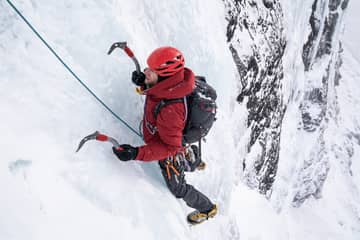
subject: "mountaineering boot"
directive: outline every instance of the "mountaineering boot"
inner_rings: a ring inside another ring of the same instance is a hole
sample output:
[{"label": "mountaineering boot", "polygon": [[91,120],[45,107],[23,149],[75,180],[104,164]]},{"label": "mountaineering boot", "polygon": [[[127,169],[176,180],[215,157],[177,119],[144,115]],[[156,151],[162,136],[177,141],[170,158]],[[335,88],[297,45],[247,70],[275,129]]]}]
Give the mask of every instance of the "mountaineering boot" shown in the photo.
[{"label": "mountaineering boot", "polygon": [[214,217],[217,213],[217,209],[218,209],[216,204],[214,204],[212,209],[206,212],[200,212],[197,210],[189,214],[187,217],[188,222],[193,225],[199,224],[203,222],[209,218],[210,218]]},{"label": "mountaineering boot", "polygon": [[200,171],[205,169],[206,167],[206,163],[202,161],[201,161],[197,167],[196,166],[196,170],[199,170]]}]

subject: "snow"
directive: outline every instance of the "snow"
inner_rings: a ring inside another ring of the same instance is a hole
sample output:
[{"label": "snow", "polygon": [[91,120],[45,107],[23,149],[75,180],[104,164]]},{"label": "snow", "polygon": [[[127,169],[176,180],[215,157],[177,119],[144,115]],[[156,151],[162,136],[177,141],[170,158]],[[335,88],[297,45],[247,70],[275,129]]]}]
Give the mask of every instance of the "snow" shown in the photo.
[{"label": "snow", "polygon": [[[136,145],[142,144],[141,140],[114,118],[76,81],[15,14],[3,0],[0,4],[1,12],[1,55],[4,60],[0,67],[1,83],[0,92],[1,100],[0,113],[2,117],[0,147],[3,151],[0,172],[2,195],[1,200],[0,239],[122,239],[126,237],[133,239],[156,239],[168,237],[175,239],[190,239],[202,234],[204,227],[192,230],[186,222],[186,214],[192,210],[171,195],[166,186],[156,163],[118,162],[107,143],[88,142],[77,155],[75,151],[81,138],[97,130],[112,136],[121,142]],[[218,89],[231,93],[231,84],[223,84],[222,81],[234,82],[234,67],[225,40],[223,15],[220,3],[214,1],[207,3],[208,9],[202,8],[200,3],[191,4],[180,1],[172,2],[164,1],[153,8],[150,1],[107,1],[100,3],[96,1],[36,1],[30,2],[16,2],[17,6],[78,76],[111,108],[133,127],[137,129],[142,113],[143,99],[136,94],[130,80],[130,75],[134,67],[130,59],[119,49],[110,56],[105,54],[113,42],[126,40],[144,67],[145,58],[154,48],[163,44],[176,46],[184,52],[188,66],[198,74],[207,76],[207,80]],[[220,215],[211,225],[226,229],[226,217],[222,217],[232,178],[220,178],[221,171],[227,172],[226,163],[234,162],[235,158],[230,154],[227,160],[222,160],[222,151],[203,154],[211,170],[189,180],[220,205]],[[219,123],[213,133],[220,141],[230,143],[222,150],[229,152],[233,143],[229,137],[232,133],[225,126],[227,106],[232,95],[223,95],[219,99]],[[218,143],[210,137],[203,152],[218,148]],[[212,231],[211,237],[221,236],[221,231]],[[166,11],[180,6],[184,11]],[[207,183],[210,176],[214,178],[212,184]],[[225,165],[219,168],[213,167],[220,163]],[[209,25],[210,20],[215,20],[215,24]],[[164,28],[154,27],[163,24]],[[222,135],[216,132],[229,132]]]},{"label": "snow", "polygon": [[[284,64],[285,75],[284,79],[286,88],[285,94],[289,96],[289,103],[282,127],[282,140],[278,172],[271,201],[273,205],[286,220],[290,239],[358,239],[360,235],[359,206],[360,199],[357,174],[353,173],[358,166],[357,155],[360,145],[348,137],[358,130],[359,115],[357,113],[358,70],[359,62],[350,55],[348,45],[360,35],[353,31],[347,30],[353,28],[352,22],[356,22],[359,18],[356,13],[358,3],[350,0],[349,9],[345,16],[346,31],[343,36],[343,25],[339,25],[335,36],[342,38],[345,47],[343,57],[344,63],[340,70],[342,75],[339,86],[334,86],[334,82],[329,82],[329,97],[326,127],[311,133],[301,131],[301,118],[299,110],[299,104],[305,92],[308,88],[320,87],[326,58],[313,65],[313,70],[305,74],[301,60],[302,43],[307,36],[304,32],[308,32],[307,17],[302,18],[300,12],[308,13],[313,1],[297,1],[291,4],[283,0],[287,29],[295,38],[289,37]],[[310,191],[317,188],[315,179],[322,176],[327,176],[321,191],[309,199],[299,208],[292,208],[293,198],[296,192],[305,190]],[[315,113],[320,110],[311,105],[310,112]],[[333,55],[338,53],[335,46]],[[293,18],[293,11],[297,13]],[[358,55],[356,51],[351,54]],[[304,179],[303,184],[299,179]],[[298,34],[302,34],[303,40]],[[332,92],[335,88],[336,94]],[[306,183],[308,188],[304,189]]]},{"label": "snow", "polygon": [[360,53],[359,49],[360,45],[360,31],[358,27],[360,23],[360,17],[356,16],[358,15],[358,11],[360,8],[360,2],[358,1],[349,1],[348,9],[348,13],[346,17],[346,26],[344,36],[345,36],[344,43],[346,49],[348,49],[348,53],[353,55],[357,60],[359,63],[360,59]]},{"label": "snow", "polygon": [[[200,226],[189,227],[184,218],[191,210],[180,200],[173,197],[166,187],[156,163],[119,162],[113,154],[109,143],[89,142],[75,155],[76,146],[83,137],[98,130],[115,138],[122,143],[141,145],[141,140],[109,113],[76,81],[20,19],[5,1],[0,1],[0,114],[1,118],[0,205],[0,239],[12,240],[27,239],[226,239],[359,239],[360,227],[355,225],[360,219],[360,209],[352,204],[358,193],[349,194],[354,183],[360,183],[360,161],[351,162],[354,182],[345,177],[338,181],[341,170],[330,172],[331,182],[325,186],[324,198],[312,199],[298,209],[289,205],[288,193],[280,183],[278,198],[269,200],[245,186],[242,180],[242,161],[250,131],[246,127],[246,112],[245,107],[234,103],[237,93],[236,69],[226,42],[226,25],[222,1],[161,0],[156,2],[145,0],[109,0],[99,1],[34,0],[13,2],[81,79],[115,112],[136,129],[141,119],[144,99],[136,94],[129,77],[135,66],[122,51],[116,50],[110,57],[106,54],[111,43],[126,40],[144,68],[147,55],[154,49],[162,45],[172,45],[182,50],[186,58],[186,64],[198,74],[206,76],[208,82],[218,91],[219,116],[203,147],[203,155],[207,164],[207,171],[188,174],[187,180],[219,205],[219,215]],[[355,90],[350,91],[352,84],[358,83],[360,74],[357,68],[360,57],[357,51],[350,51],[345,57],[343,95],[343,124],[349,128],[359,130],[359,119],[352,114],[353,108],[344,106],[359,106],[360,99],[353,98]],[[296,13],[296,18],[286,17],[289,30],[295,31],[285,57],[296,59],[304,41],[307,16],[302,14],[304,8],[310,15],[311,0],[304,4],[285,4],[285,8]],[[294,105],[289,106],[283,139],[297,147],[286,146],[280,158],[301,160],[301,136],[296,136],[296,120],[300,116]],[[285,62],[288,80],[284,82],[289,101],[296,101],[302,89],[301,83],[292,80],[291,76],[303,77],[299,57],[295,60]],[[288,183],[297,167],[286,161],[281,161],[279,180]],[[344,45],[356,50],[360,33],[352,31]],[[359,21],[353,6],[358,2],[350,1],[348,21],[357,26]],[[353,159],[359,159],[360,148],[356,145]],[[349,183],[345,190],[341,191],[344,183]],[[293,24],[299,24],[299,28],[292,28]]]}]

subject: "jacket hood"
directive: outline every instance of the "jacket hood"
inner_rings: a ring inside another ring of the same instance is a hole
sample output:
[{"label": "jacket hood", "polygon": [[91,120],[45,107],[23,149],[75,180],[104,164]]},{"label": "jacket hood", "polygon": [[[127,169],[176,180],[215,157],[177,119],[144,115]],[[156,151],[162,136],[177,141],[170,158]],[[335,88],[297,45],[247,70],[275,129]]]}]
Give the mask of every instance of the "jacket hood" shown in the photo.
[{"label": "jacket hood", "polygon": [[161,99],[170,99],[181,98],[191,93],[195,86],[195,76],[193,72],[188,68],[184,68],[184,70],[180,71],[174,75],[156,84],[152,87],[144,91],[144,95],[150,96]]}]

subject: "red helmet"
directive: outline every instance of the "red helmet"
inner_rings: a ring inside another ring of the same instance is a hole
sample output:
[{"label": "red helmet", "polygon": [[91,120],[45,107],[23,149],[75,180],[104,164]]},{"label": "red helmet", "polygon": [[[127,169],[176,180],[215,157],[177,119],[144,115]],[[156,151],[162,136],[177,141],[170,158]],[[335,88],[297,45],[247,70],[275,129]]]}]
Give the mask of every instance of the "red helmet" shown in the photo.
[{"label": "red helmet", "polygon": [[164,77],[171,76],[178,72],[184,68],[185,61],[182,53],[177,49],[169,46],[164,46],[166,47],[161,47],[154,50],[150,55],[147,60],[147,63],[150,69],[157,73],[160,76]]}]

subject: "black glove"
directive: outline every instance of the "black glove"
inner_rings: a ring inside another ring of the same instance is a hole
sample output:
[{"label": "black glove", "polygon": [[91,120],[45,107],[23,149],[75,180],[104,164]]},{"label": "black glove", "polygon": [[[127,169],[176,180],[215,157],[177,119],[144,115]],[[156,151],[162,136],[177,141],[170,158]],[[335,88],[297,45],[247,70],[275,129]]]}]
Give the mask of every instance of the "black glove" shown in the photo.
[{"label": "black glove", "polygon": [[117,148],[114,147],[112,148],[114,153],[121,161],[125,161],[134,160],[136,157],[138,153],[138,148],[136,147],[131,147],[133,146],[126,144],[122,144],[124,145],[121,145]]},{"label": "black glove", "polygon": [[145,79],[146,77],[144,73],[142,72],[138,73],[137,71],[133,71],[132,75],[132,79],[131,77],[133,83],[138,86],[143,86],[145,83]]}]

